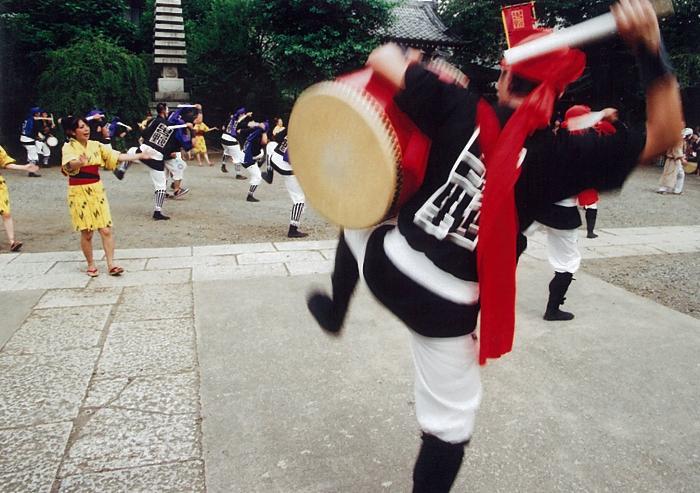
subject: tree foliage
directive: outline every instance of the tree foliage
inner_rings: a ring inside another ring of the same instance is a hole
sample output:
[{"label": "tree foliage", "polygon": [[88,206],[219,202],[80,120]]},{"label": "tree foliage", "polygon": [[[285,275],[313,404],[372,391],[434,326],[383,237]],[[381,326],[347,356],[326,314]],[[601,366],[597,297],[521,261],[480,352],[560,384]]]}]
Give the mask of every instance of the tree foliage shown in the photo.
[{"label": "tree foliage", "polygon": [[362,66],[368,54],[379,42],[379,30],[389,22],[389,4],[383,0],[272,0],[260,2],[266,41],[263,57],[271,68],[271,74],[278,83],[284,87],[285,95],[292,99],[311,83],[331,78],[349,70]]},{"label": "tree foliage", "polygon": [[388,22],[389,8],[385,0],[211,0],[211,7],[203,16],[201,22],[189,21],[187,25],[189,58],[194,97],[219,113],[229,112],[239,106],[254,107],[268,115],[287,112],[299,92],[312,83],[327,79],[363,64],[369,51],[380,42],[376,32]]},{"label": "tree foliage", "polygon": [[258,2],[251,0],[212,0],[210,10],[205,14],[201,23],[189,21],[185,24],[188,38],[189,70],[194,98],[205,105],[209,114],[213,113],[220,117],[240,106],[267,107],[275,96],[275,92],[268,82],[270,78],[261,56],[262,44],[259,21],[255,18],[259,7]]},{"label": "tree foliage", "polygon": [[146,66],[140,58],[102,37],[80,40],[68,46],[48,53],[48,66],[39,78],[40,104],[61,115],[74,114],[83,114],[94,106],[103,108],[127,121],[137,121],[141,119],[144,109],[148,107],[149,96]]}]

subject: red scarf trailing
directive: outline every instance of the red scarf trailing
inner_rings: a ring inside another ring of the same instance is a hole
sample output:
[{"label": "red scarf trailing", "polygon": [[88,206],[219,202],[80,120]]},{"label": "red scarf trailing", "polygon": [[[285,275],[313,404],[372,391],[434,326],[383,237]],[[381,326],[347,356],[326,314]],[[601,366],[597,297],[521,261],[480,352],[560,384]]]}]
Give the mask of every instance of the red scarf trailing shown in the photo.
[{"label": "red scarf trailing", "polygon": [[[519,175],[518,159],[526,138],[536,130],[546,127],[549,123],[556,100],[569,84],[579,78],[585,67],[585,55],[581,51],[573,49],[563,49],[552,53],[505,68],[523,78],[541,83],[526,98],[510,118],[494,142],[487,142],[487,135],[480,136],[480,144],[484,152],[487,173],[479,224],[479,241],[477,255],[481,308],[479,361],[483,366],[489,358],[498,358],[512,349],[515,321],[516,265],[516,241],[518,225],[514,193],[514,187]],[[492,117],[484,110],[478,115],[477,120],[490,121]],[[541,30],[523,42],[548,32]]]}]

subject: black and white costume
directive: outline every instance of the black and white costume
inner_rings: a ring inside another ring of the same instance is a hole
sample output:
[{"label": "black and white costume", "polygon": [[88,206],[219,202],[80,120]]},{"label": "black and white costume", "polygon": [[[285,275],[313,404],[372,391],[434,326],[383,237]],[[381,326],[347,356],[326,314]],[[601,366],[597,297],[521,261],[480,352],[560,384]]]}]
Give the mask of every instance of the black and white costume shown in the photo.
[{"label": "black and white costume", "polygon": [[33,107],[29,111],[21,126],[20,143],[25,148],[27,155],[27,163],[32,164],[38,164],[39,158],[36,139],[39,128],[39,121],[35,118],[38,118],[41,112],[41,108],[37,107]]},{"label": "black and white costume", "polygon": [[[405,74],[405,89],[395,97],[396,103],[432,141],[425,177],[420,189],[400,210],[396,223],[387,223],[368,230],[345,230],[339,240],[332,277],[332,298],[320,293],[311,294],[308,307],[321,326],[332,333],[340,330],[356,283],[361,275],[375,297],[408,326],[415,369],[415,413],[425,437],[414,472],[414,481],[419,482],[427,461],[439,454],[456,466],[455,470],[425,473],[433,476],[456,475],[464,452],[463,447],[471,438],[481,397],[481,386],[474,333],[479,313],[479,290],[476,253],[479,236],[479,221],[482,193],[488,182],[488,171],[481,159],[476,121],[479,96],[474,91],[441,82],[435,75],[418,65],[410,65]],[[575,141],[546,129],[535,132],[525,143],[526,153],[515,191],[515,199],[521,232],[528,228],[543,209],[586,188],[593,187],[602,190],[620,187],[635,164],[644,144],[643,138],[621,126],[617,134],[605,140],[590,136]],[[526,248],[525,235],[518,233],[518,254]]]},{"label": "black and white costume", "polygon": [[221,136],[221,144],[223,151],[221,165],[221,171],[227,173],[228,171],[225,162],[228,156],[233,163],[237,179],[246,179],[241,173],[241,164],[244,159],[244,154],[241,148],[240,143],[237,138],[237,124],[239,119],[245,114],[245,108],[241,108],[231,116],[227,125]]},{"label": "black and white costume", "polygon": [[237,122],[237,135],[238,141],[243,143],[243,152],[244,156],[242,164],[250,176],[250,184],[248,194],[246,200],[250,202],[258,202],[259,200],[254,197],[254,193],[262,181],[262,175],[259,167],[264,159],[264,138],[267,129],[262,127],[264,125],[253,120],[252,113],[247,113],[244,117]]},{"label": "black and white costume", "polygon": [[289,162],[287,144],[286,129],[278,134],[279,139],[268,143],[266,149],[267,170],[265,176],[267,182],[272,183],[272,177],[274,172],[280,174],[283,178],[292,203],[292,208],[290,218],[290,223],[288,233],[288,237],[304,237],[308,235],[299,231],[300,221],[305,205],[305,196]]},{"label": "black and white costume", "polygon": [[564,303],[566,293],[575,273],[580,268],[581,254],[577,244],[578,240],[578,228],[583,224],[578,210],[578,203],[576,197],[570,197],[557,202],[548,207],[542,209],[537,215],[535,220],[525,233],[529,236],[538,230],[543,230],[547,237],[547,248],[548,260],[555,273],[553,278],[549,284],[549,298],[544,316],[544,320],[570,320],[575,317],[572,313],[560,310],[559,306]]},{"label": "black and white costume", "polygon": [[142,160],[150,169],[150,174],[154,189],[154,219],[161,215],[162,206],[166,195],[166,184],[165,169],[167,165],[175,180],[181,179],[186,163],[176,154],[174,158],[172,153],[178,153],[182,149],[188,150],[192,148],[191,140],[187,131],[187,121],[191,122],[196,114],[196,110],[192,109],[185,117],[180,110],[175,111],[166,119],[159,115],[154,118],[143,132],[143,143],[140,147],[142,151],[149,152],[155,158]]}]

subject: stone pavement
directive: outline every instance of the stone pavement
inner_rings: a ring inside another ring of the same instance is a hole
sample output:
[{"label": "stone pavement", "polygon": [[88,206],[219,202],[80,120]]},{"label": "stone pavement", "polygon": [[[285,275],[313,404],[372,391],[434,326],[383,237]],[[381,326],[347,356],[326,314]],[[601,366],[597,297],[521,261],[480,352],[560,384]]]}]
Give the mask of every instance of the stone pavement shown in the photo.
[{"label": "stone pavement", "polygon": [[[322,336],[303,306],[305,294],[312,283],[328,285],[335,241],[286,242],[116,251],[119,262],[127,271],[123,277],[108,277],[102,261],[100,278],[87,278],[81,252],[0,254],[0,492],[229,491],[408,491],[417,441],[412,405],[412,373],[404,329],[361,288],[352,305],[343,338]],[[519,270],[518,328],[515,352],[483,369],[485,396],[473,445],[469,449],[455,491],[695,491],[700,479],[699,360],[700,322],[588,276],[580,275],[567,304],[578,317],[565,325],[541,322],[549,273],[542,236],[534,237]],[[700,226],[600,230],[598,240],[580,240],[584,258],[700,251]]]}]

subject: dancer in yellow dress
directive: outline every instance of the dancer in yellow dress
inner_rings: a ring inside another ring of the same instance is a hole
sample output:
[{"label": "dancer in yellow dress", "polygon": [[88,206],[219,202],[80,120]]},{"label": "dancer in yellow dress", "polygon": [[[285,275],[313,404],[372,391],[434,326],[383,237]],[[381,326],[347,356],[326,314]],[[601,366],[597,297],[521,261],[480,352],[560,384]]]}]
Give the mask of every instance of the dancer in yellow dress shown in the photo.
[{"label": "dancer in yellow dress", "polygon": [[193,139],[193,151],[197,159],[199,166],[203,166],[202,161],[202,155],[209,166],[213,166],[208,157],[208,152],[204,135],[211,130],[203,121],[203,115],[200,113],[194,122],[193,130],[195,135]]},{"label": "dancer in yellow dress", "polygon": [[[4,178],[0,174],[0,213],[8,239],[10,243],[10,251],[15,252],[20,250],[22,246],[22,242],[16,240],[14,233],[14,223],[11,215],[11,211],[9,199],[9,192]],[[33,163],[22,165],[16,164],[14,159],[8,155],[4,148],[0,147],[0,169],[10,169],[24,171],[31,173],[38,171],[39,167]]]},{"label": "dancer in yellow dress", "polygon": [[93,232],[96,230],[100,233],[110,275],[120,275],[124,270],[113,262],[115,244],[112,232],[112,220],[108,202],[99,174],[99,168],[114,170],[121,161],[134,161],[151,157],[144,153],[130,154],[120,153],[96,141],[90,140],[90,129],[85,119],[80,117],[70,116],[63,119],[62,123],[65,134],[71,139],[62,147],[62,170],[69,178],[68,201],[72,224],[76,231],[81,231],[81,247],[88,265],[87,274],[91,277],[96,277],[99,273],[94,261],[92,243]]}]

